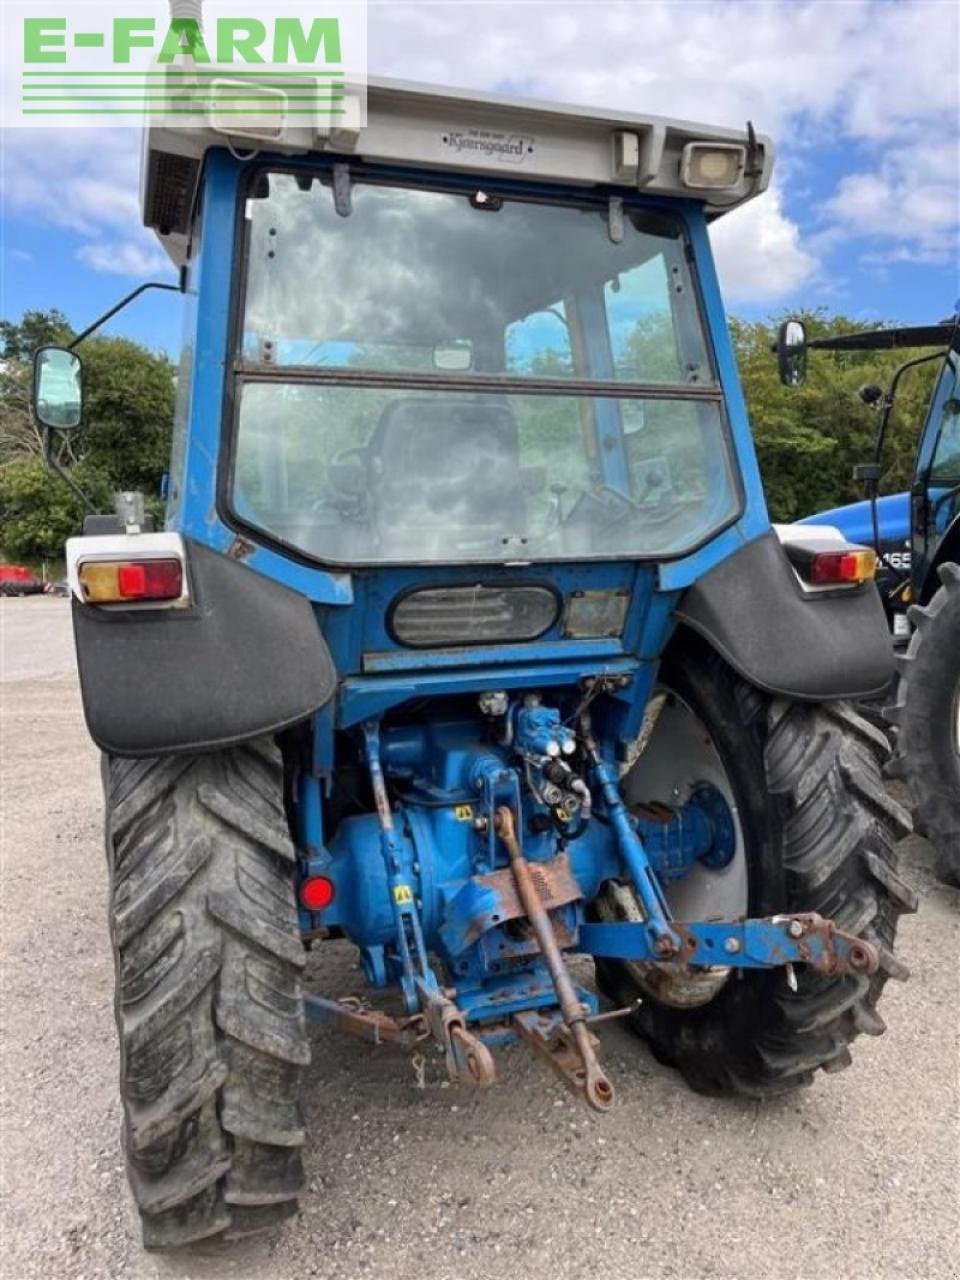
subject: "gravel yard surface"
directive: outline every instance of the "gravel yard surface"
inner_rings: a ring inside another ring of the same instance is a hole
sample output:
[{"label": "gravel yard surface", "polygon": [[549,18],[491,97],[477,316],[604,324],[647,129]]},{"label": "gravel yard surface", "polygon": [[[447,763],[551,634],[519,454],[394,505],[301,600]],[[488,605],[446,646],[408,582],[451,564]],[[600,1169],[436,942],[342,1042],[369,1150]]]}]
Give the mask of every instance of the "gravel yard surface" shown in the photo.
[{"label": "gravel yard surface", "polygon": [[[960,1274],[960,1098],[958,1041],[960,896],[933,881],[929,849],[916,837],[904,844],[906,874],[922,892],[920,912],[902,922],[900,955],[913,971],[909,984],[891,983],[881,1007],[889,1028],[884,1037],[857,1041],[853,1067],[785,1100],[765,1103],[716,1101],[695,1096],[617,1024],[603,1030],[603,1061],[619,1092],[616,1108],[602,1118],[573,1103],[550,1074],[519,1047],[499,1054],[500,1084],[484,1093],[449,1087],[431,1064],[422,1090],[405,1058],[316,1031],[306,1090],[308,1187],[299,1217],[274,1237],[170,1256],[144,1254],[123,1171],[97,753],[85,733],[73,663],[68,601],[43,597],[0,601],[2,736],[1,1060],[3,1085],[0,1274],[13,1280],[188,1280],[388,1277],[392,1280],[821,1280],[909,1277],[952,1280]],[[329,995],[358,992],[360,981],[349,945],[338,942],[311,957],[312,980]]]}]

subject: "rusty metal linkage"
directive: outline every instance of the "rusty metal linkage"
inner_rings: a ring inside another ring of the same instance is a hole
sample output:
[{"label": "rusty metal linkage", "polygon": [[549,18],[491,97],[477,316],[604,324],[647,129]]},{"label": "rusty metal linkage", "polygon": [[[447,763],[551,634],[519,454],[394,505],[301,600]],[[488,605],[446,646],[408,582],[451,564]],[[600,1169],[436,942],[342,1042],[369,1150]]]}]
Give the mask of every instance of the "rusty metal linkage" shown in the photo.
[{"label": "rusty metal linkage", "polygon": [[[739,969],[787,967],[799,963],[830,977],[852,976],[867,977],[879,969],[882,955],[876,944],[841,929],[816,913],[800,913],[755,919],[690,923],[671,921],[671,926],[681,945],[670,960],[674,966],[709,968],[719,966]],[[580,940],[583,950],[593,955],[643,963],[656,963],[660,958],[643,922],[588,922],[580,928]]]},{"label": "rusty metal linkage", "polygon": [[447,996],[432,993],[425,1000],[425,1014],[430,1034],[443,1051],[447,1073],[450,1081],[486,1087],[494,1083],[496,1078],[495,1063],[488,1047],[475,1035],[467,1029],[463,1013]]},{"label": "rusty metal linkage", "polygon": [[[524,1041],[545,1060],[569,1089],[598,1110],[606,1110],[610,1103],[598,1107],[587,1093],[587,1077],[579,1046],[574,1042],[571,1030],[564,1022],[554,1016],[534,1010],[526,1010],[513,1015],[513,1023]],[[587,1032],[591,1049],[595,1050],[599,1043],[596,1037]]]},{"label": "rusty metal linkage", "polygon": [[375,1044],[393,1044],[403,1049],[411,1048],[428,1038],[430,1033],[423,1015],[418,1014],[398,1020],[384,1012],[370,1008],[354,996],[335,1000],[310,994],[306,998],[307,1014],[314,1021],[326,1024],[362,1040]]},{"label": "rusty metal linkage", "polygon": [[605,1111],[613,1104],[614,1087],[598,1063],[595,1050],[596,1041],[586,1026],[587,1010],[579,1000],[568,972],[547,911],[541,901],[531,873],[531,869],[520,848],[515,829],[513,811],[507,806],[499,806],[495,815],[496,831],[508,852],[518,891],[553,982],[564,1023],[581,1063],[573,1072],[582,1072],[583,1093],[587,1101],[594,1109]]},{"label": "rusty metal linkage", "polygon": [[425,1012],[397,1020],[385,1012],[370,1008],[357,998],[351,997],[335,1000],[319,996],[306,996],[307,1012],[311,1019],[373,1044],[391,1044],[409,1051],[432,1037],[443,1051],[447,1073],[451,1081],[485,1086],[494,1083],[496,1075],[494,1061],[488,1047],[467,1029],[461,1011],[445,996],[433,996],[427,1001]]},{"label": "rusty metal linkage", "polygon": [[588,1026],[592,1026],[626,1018],[638,1012],[642,1004],[642,998],[638,998],[630,1004],[588,1016],[585,1020]]}]

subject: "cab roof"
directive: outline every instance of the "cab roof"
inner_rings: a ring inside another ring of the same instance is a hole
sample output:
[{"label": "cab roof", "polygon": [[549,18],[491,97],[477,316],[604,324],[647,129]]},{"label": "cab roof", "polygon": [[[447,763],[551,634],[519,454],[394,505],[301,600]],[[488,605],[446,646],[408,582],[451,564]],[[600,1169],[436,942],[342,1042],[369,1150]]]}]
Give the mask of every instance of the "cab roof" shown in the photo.
[{"label": "cab roof", "polygon": [[[204,155],[211,148],[230,146],[248,156],[253,146],[266,155],[336,155],[370,162],[611,189],[640,190],[654,195],[698,200],[711,220],[761,194],[768,186],[773,163],[771,139],[749,128],[731,129],[656,116],[516,98],[411,82],[371,79],[367,85],[365,125],[354,127],[342,124],[290,122],[282,117],[269,138],[245,131],[234,122],[220,127],[212,116],[207,127],[184,127],[157,120],[145,131],[140,204],[145,225],[154,229],[176,263],[183,262],[192,206]],[[740,152],[735,180],[720,189],[691,185],[699,172],[688,165],[690,143]]]}]

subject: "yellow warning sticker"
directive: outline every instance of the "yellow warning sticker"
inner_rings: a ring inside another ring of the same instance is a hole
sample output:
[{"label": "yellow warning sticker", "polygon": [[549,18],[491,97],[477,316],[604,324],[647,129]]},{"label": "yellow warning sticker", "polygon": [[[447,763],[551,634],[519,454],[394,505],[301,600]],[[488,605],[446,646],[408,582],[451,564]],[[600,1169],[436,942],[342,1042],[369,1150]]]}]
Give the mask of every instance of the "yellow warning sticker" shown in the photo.
[{"label": "yellow warning sticker", "polygon": [[472,820],[473,814],[472,806],[468,804],[460,804],[455,806],[454,813],[456,820],[461,821],[468,821]]},{"label": "yellow warning sticker", "polygon": [[409,885],[396,885],[393,890],[394,901],[399,905],[405,905],[412,904],[414,900],[412,890]]}]

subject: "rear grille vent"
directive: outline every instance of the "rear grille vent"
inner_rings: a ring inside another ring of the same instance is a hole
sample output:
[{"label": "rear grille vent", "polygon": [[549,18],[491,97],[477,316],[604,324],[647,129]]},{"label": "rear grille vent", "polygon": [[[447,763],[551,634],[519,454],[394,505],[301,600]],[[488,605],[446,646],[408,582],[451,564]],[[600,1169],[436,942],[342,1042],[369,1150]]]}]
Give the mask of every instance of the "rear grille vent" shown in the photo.
[{"label": "rear grille vent", "polygon": [[144,223],[165,235],[173,233],[184,234],[188,231],[191,206],[199,169],[198,161],[192,158],[153,151],[150,156],[144,213]]},{"label": "rear grille vent", "polygon": [[469,586],[454,586],[420,589],[403,596],[394,604],[390,619],[392,633],[398,642],[409,647],[422,648],[530,641],[544,634],[557,621],[559,602],[554,590],[543,586],[498,586],[477,584]]}]

